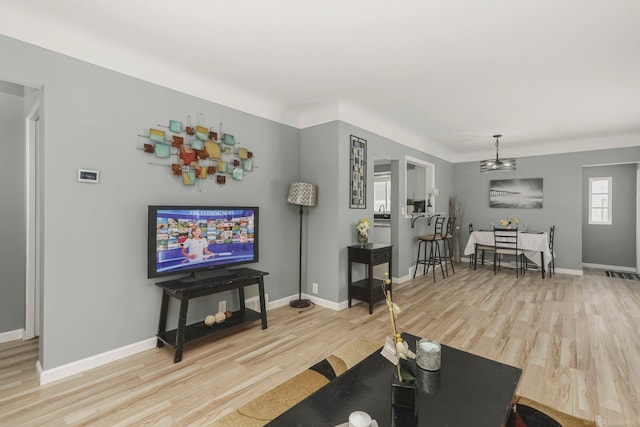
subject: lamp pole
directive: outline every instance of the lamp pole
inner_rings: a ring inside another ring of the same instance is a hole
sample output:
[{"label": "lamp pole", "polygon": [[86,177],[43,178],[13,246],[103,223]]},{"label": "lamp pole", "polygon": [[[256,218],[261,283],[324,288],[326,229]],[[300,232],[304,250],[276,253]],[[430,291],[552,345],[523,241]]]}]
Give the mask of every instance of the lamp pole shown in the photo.
[{"label": "lamp pole", "polygon": [[305,308],[311,306],[311,301],[307,299],[302,299],[301,295],[302,279],[302,232],[303,210],[303,205],[299,205],[299,299],[290,301],[290,306],[296,308]]}]

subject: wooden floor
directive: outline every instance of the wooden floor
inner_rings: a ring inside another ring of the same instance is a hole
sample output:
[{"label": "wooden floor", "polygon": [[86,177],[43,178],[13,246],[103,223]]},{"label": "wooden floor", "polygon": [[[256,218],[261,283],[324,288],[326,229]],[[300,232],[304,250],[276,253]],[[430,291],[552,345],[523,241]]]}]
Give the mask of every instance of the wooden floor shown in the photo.
[{"label": "wooden floor", "polygon": [[[522,368],[523,372],[517,393],[576,416],[597,421],[601,426],[640,426],[640,281],[608,278],[600,271],[587,271],[583,277],[558,274],[544,280],[532,271],[517,280],[513,271],[501,271],[496,277],[490,269],[469,270],[466,264],[459,264],[455,274],[433,283],[431,275],[395,286],[394,299],[404,310],[397,323],[401,330],[440,341],[447,345]],[[35,368],[38,352],[38,340],[0,344],[0,425],[109,425],[148,425],[171,426],[205,425],[305,369],[355,338],[362,336],[382,340],[390,331],[386,306],[379,302],[371,316],[363,303],[339,312],[320,307],[305,311],[282,307],[268,312],[269,329],[261,330],[258,322],[220,341],[205,340],[187,345],[182,363],[172,364],[172,351],[165,348],[150,350],[42,387],[38,385]]]}]

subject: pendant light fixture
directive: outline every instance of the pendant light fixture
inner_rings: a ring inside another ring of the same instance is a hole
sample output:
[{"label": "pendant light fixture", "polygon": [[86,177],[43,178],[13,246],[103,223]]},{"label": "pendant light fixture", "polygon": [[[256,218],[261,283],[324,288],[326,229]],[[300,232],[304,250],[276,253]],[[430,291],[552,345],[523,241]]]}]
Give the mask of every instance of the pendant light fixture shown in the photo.
[{"label": "pendant light fixture", "polygon": [[495,159],[490,159],[481,161],[480,166],[480,170],[482,173],[486,172],[499,171],[516,171],[516,158],[507,158],[499,159],[499,138],[503,136],[501,134],[493,135],[496,140],[495,144],[496,150],[496,155]]}]

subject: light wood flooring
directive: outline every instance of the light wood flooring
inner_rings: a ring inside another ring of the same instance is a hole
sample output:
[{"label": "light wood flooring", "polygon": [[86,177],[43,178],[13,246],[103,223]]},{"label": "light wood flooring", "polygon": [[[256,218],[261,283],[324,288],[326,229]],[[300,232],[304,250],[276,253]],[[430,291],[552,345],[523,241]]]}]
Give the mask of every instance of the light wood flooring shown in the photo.
[{"label": "light wood flooring", "polygon": [[[517,393],[576,416],[597,421],[601,426],[640,426],[640,281],[608,278],[599,270],[586,271],[583,277],[558,274],[543,281],[535,271],[517,279],[512,271],[502,271],[495,275],[489,268],[469,270],[466,264],[458,264],[455,274],[444,280],[439,276],[436,282],[429,276],[394,286],[394,300],[405,310],[398,320],[400,330],[440,341],[447,345],[522,368],[523,372]],[[357,337],[363,336],[381,340],[391,332],[385,303],[377,303],[371,316],[363,303],[339,312],[320,307],[301,312],[286,306],[268,312],[269,329],[260,330],[259,321],[220,341],[205,340],[187,344],[182,363],[172,364],[173,352],[166,348],[150,350],[45,386],[38,386],[35,370],[38,353],[38,340],[0,344],[0,426],[152,425],[165,426],[206,425],[310,366]]]}]

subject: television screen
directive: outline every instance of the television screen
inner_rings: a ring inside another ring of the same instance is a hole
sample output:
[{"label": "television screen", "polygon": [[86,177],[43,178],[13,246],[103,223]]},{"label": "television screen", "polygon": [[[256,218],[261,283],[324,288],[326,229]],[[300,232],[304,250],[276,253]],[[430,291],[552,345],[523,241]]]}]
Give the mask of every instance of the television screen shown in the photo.
[{"label": "television screen", "polygon": [[258,262],[258,229],[259,207],[200,206],[149,206],[148,213],[148,278],[189,272],[195,278],[196,272],[208,270],[214,275],[218,272],[225,275],[227,267],[240,264]]}]

